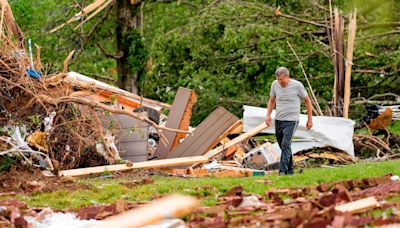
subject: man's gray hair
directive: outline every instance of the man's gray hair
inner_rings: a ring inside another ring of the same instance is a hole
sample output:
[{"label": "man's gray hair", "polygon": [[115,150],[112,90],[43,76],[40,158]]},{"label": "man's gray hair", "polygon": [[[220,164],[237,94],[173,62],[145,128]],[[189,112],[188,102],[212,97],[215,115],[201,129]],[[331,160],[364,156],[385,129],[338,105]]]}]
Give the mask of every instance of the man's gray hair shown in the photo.
[{"label": "man's gray hair", "polygon": [[289,70],[285,67],[279,67],[275,72],[275,74],[277,77],[280,76],[289,76]]}]

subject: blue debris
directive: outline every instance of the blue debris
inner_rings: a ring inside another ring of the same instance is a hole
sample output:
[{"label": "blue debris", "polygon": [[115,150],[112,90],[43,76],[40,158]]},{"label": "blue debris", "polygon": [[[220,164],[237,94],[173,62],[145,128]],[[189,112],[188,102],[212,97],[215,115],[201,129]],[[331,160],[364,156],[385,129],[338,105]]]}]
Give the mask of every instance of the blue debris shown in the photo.
[{"label": "blue debris", "polygon": [[33,78],[40,79],[42,75],[42,73],[38,71],[33,70],[33,69],[30,68],[26,70],[26,72],[29,76]]}]

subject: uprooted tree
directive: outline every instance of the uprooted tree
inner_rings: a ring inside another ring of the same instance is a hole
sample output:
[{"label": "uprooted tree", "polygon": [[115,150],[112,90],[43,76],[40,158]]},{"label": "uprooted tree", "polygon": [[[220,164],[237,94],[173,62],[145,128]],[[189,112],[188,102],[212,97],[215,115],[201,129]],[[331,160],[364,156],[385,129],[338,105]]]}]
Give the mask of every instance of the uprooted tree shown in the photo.
[{"label": "uprooted tree", "polygon": [[3,162],[8,163],[11,157],[14,162],[20,160],[24,163],[54,170],[67,169],[105,164],[113,164],[122,162],[114,142],[113,137],[122,129],[110,126],[110,113],[126,115],[139,120],[147,122],[157,129],[161,138],[165,143],[165,138],[160,130],[173,130],[158,125],[148,118],[137,113],[115,108],[82,96],[79,92],[84,92],[90,96],[94,90],[93,85],[87,85],[69,81],[67,75],[69,62],[74,52],[70,53],[64,63],[64,67],[59,73],[41,74],[42,69],[39,56],[33,61],[23,44],[24,36],[15,21],[7,1],[0,0],[0,7],[4,13],[0,25],[0,110],[1,114],[0,123],[0,168],[7,167]]}]

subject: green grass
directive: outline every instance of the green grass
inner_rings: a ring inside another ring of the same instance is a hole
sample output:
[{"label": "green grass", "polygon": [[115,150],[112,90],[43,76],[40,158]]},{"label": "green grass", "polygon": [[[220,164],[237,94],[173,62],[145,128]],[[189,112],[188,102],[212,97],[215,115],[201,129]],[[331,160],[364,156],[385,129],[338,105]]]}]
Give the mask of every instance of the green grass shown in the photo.
[{"label": "green grass", "polygon": [[400,135],[400,120],[395,120],[397,121],[393,121],[388,127],[388,129],[391,134]]},{"label": "green grass", "polygon": [[[180,193],[195,196],[201,198],[203,205],[214,205],[217,201],[217,196],[235,186],[242,185],[246,193],[254,193],[263,195],[267,189],[275,188],[314,186],[324,182],[328,182],[347,179],[356,179],[383,175],[389,173],[400,175],[400,160],[392,160],[394,161],[376,162],[364,162],[353,165],[344,166],[339,168],[319,168],[305,169],[303,173],[290,176],[278,176],[274,173],[264,177],[216,178],[185,178],[158,176],[158,175],[153,176],[154,184],[142,185],[129,188],[119,183],[133,181],[128,178],[112,179],[89,178],[79,180],[79,182],[90,185],[90,189],[71,191],[64,190],[47,193],[37,193],[30,195],[18,195],[17,198],[26,202],[31,206],[38,207],[46,207],[48,206],[59,209],[66,208],[75,208],[85,205],[91,205],[94,203],[111,203],[118,199],[122,199],[130,201],[147,201],[159,196],[174,193]],[[266,179],[273,182],[269,185],[256,181]]]}]

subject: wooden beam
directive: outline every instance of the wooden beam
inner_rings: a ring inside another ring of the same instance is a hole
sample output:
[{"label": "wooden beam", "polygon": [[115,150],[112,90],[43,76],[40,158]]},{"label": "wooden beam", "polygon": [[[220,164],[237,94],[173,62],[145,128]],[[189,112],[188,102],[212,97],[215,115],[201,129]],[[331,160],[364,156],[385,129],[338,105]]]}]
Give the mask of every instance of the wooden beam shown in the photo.
[{"label": "wooden beam", "polygon": [[145,168],[172,167],[170,166],[187,165],[208,162],[209,158],[205,156],[196,156],[194,157],[187,157],[167,159],[133,163],[128,164],[110,165],[93,167],[65,170],[59,172],[59,176],[82,176],[92,174],[97,174],[105,172],[126,171],[134,169]]},{"label": "wooden beam", "polygon": [[229,133],[231,134],[239,134],[243,133],[243,123],[242,121],[240,125],[239,125],[234,129]]},{"label": "wooden beam", "polygon": [[351,87],[351,70],[353,63],[352,64],[353,58],[353,53],[355,41],[356,29],[356,8],[352,14],[350,14],[349,29],[348,41],[346,57],[345,81],[344,94],[344,99],[343,116],[344,118],[348,118],[349,107],[350,103]]},{"label": "wooden beam", "polygon": [[[229,148],[224,151],[224,158],[226,158],[233,154],[237,151],[238,147],[239,146],[235,145]],[[223,145],[227,144],[230,140],[230,139],[226,137],[225,139],[224,137],[224,139],[220,141],[221,145]]]},{"label": "wooden beam", "polygon": [[112,94],[123,96],[131,99],[136,102],[140,103],[142,101],[143,104],[153,109],[160,110],[161,108],[170,109],[172,105],[158,101],[139,96],[139,95],[128,92],[117,87],[112,86],[102,82],[86,76],[75,72],[69,72],[65,80],[73,84],[80,86],[89,90],[95,89],[97,93]]},{"label": "wooden beam", "polygon": [[373,197],[370,197],[366,198],[351,202],[341,205],[335,207],[335,210],[343,213],[348,212],[353,213],[351,214],[358,213],[374,208],[379,206],[379,204],[375,197],[371,196]]},{"label": "wooden beam", "polygon": [[95,227],[100,228],[105,228],[112,227],[125,228],[142,227],[162,221],[162,220],[180,217],[190,214],[195,208],[199,206],[199,200],[194,197],[179,195],[174,195],[152,202],[151,203],[124,213],[114,216],[105,219],[103,224]]},{"label": "wooden beam", "polygon": [[[194,105],[197,101],[197,96],[195,92],[195,91],[192,90],[188,101],[185,108],[183,115],[181,119],[180,124],[177,129],[185,130],[185,131],[189,130],[190,122],[192,114],[193,107]],[[186,134],[178,133],[177,133],[171,147],[171,150],[175,149],[176,147],[180,142],[180,140],[186,138],[187,136]]]},{"label": "wooden beam", "polygon": [[264,121],[263,123],[259,125],[247,132],[233,139],[229,142],[214,149],[205,154],[205,156],[211,158],[216,156],[222,152],[226,149],[251,137],[255,135],[256,135],[268,127],[267,126]]}]

